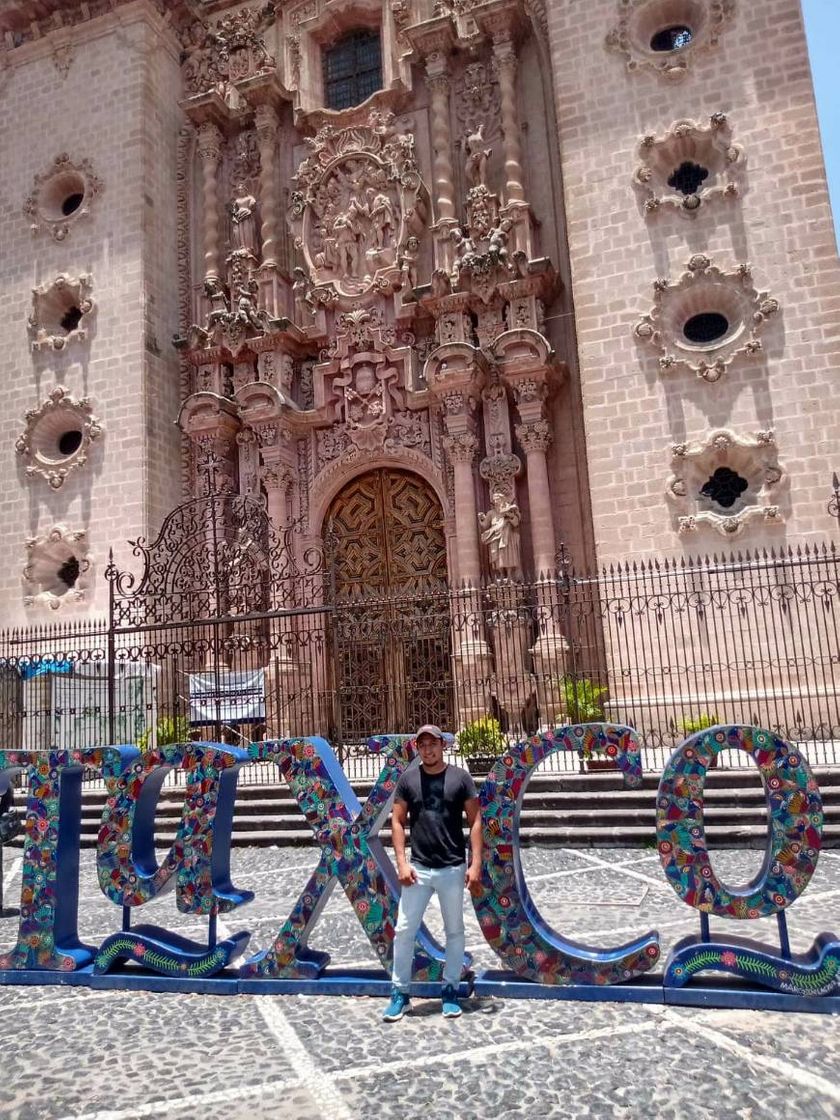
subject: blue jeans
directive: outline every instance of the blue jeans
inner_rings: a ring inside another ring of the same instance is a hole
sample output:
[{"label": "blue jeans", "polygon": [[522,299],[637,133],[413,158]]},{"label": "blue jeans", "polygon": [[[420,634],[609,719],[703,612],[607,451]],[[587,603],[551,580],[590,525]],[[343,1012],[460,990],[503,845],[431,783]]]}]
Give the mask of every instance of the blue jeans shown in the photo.
[{"label": "blue jeans", "polygon": [[402,886],[394,942],[392,982],[395,988],[408,994],[411,981],[415,939],[433,892],[438,895],[445,929],[445,949],[444,984],[453,986],[457,990],[460,981],[465,947],[465,935],[463,909],[466,865],[462,863],[458,866],[434,869],[412,864],[418,881],[408,887]]}]

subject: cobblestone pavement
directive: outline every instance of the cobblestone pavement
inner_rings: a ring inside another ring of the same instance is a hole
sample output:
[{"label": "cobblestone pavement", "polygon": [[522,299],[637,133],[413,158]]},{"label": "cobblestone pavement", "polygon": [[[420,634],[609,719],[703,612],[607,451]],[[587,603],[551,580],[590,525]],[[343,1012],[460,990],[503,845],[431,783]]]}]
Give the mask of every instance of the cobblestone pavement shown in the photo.
[{"label": "cobblestone pavement", "polygon": [[[246,1120],[467,1120],[599,1117],[665,1120],[840,1117],[840,1032],[836,1016],[678,1009],[632,1004],[471,999],[459,1020],[443,1020],[437,1001],[414,1001],[411,1014],[395,1025],[380,1023],[381,1001],[360,997],[213,996],[92,991],[84,989],[7,987],[0,990],[0,1116],[17,1120],[69,1117],[91,1120],[139,1120],[146,1117]],[[532,894],[546,919],[568,936],[606,947],[657,927],[666,953],[671,942],[697,928],[696,916],[675,897],[651,851],[525,849],[522,857]],[[252,929],[251,952],[268,946],[315,863],[314,849],[235,850],[233,882],[256,891],[256,902],[225,919],[225,930]],[[788,913],[794,951],[804,950],[819,930],[840,928],[840,853],[825,852],[807,894]],[[336,889],[312,940],[313,947],[331,950],[334,964],[374,965],[375,961],[341,890]],[[80,932],[93,943],[113,931],[119,914],[98,891],[91,852],[83,852]],[[177,913],[172,894],[148,906],[143,918],[200,938],[207,927]],[[762,853],[716,852],[714,865],[725,880],[738,884],[758,871]],[[496,964],[468,908],[468,944],[479,968]],[[19,885],[19,857],[6,862],[7,901],[12,901]],[[13,941],[15,919],[0,920],[0,946]],[[773,941],[775,923],[758,922],[749,933]],[[434,901],[428,913],[430,928],[440,934],[440,916]]]}]

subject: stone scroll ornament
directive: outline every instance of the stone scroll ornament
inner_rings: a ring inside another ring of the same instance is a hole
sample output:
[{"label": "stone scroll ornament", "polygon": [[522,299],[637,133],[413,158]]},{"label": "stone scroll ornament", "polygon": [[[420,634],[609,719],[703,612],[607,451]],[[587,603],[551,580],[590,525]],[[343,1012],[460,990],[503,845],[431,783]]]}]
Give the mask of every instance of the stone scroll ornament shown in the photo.
[{"label": "stone scroll ornament", "polygon": [[[396,780],[415,758],[413,741],[385,737],[368,740],[369,751],[384,756],[385,764],[362,808],[328,742],[318,737],[254,744],[253,758],[274,761],[286,779],[322,850],[319,862],[270,949],[245,962],[240,970],[241,977],[317,978],[330,962],[329,954],[307,948],[307,940],[336,884],[340,883],[376,955],[385,968],[390,969],[399,898],[399,886],[395,870],[376,834],[388,815]],[[416,940],[413,975],[415,982],[441,980],[445,953],[423,925]],[[472,959],[466,955],[463,968],[468,969]]]},{"label": "stone scroll ornament", "polygon": [[523,978],[545,985],[609,985],[631,980],[653,968],[660,956],[659,933],[653,931],[627,944],[607,950],[572,942],[551,928],[542,917],[527,888],[521,866],[518,842],[518,819],[526,784],[538,764],[559,750],[586,754],[595,749],[615,761],[623,774],[626,788],[639,788],[642,777],[639,742],[631,728],[608,724],[592,724],[584,726],[561,727],[518,744],[496,761],[480,791],[484,847],[481,895],[472,899],[485,939],[511,971]]},{"label": "stone scroll ornament", "polygon": [[402,261],[411,239],[423,233],[428,207],[428,194],[419,175],[413,134],[396,134],[393,113],[372,111],[366,124],[342,129],[326,124],[308,143],[311,153],[301,162],[296,174],[296,190],[292,193],[290,221],[295,235],[295,245],[303,257],[312,284],[311,299],[318,303],[350,310],[359,297],[371,291],[387,294],[398,289],[403,282]]},{"label": "stone scroll ornament", "polygon": [[[236,890],[230,882],[229,856],[236,774],[248,754],[238,749],[191,742],[141,753],[133,745],[73,751],[0,751],[0,769],[24,770],[28,787],[20,922],[17,943],[9,953],[0,955],[0,969],[77,970],[93,962],[95,972],[103,972],[129,954],[151,970],[168,975],[211,975],[243,952],[250,935],[242,932],[218,944],[203,946],[157,926],[130,927],[129,912],[175,886],[180,911],[211,916],[252,900],[253,894]],[[97,858],[99,882],[107,898],[123,907],[125,929],[96,948],[81,943],[78,934],[79,844],[82,776],[85,769],[99,770],[109,792],[99,836]],[[175,767],[187,771],[186,799],[176,841],[160,868],[154,853],[154,816],[159,790],[167,773]]]},{"label": "stone scroll ornament", "polygon": [[[791,954],[784,912],[805,890],[813,874],[821,846],[823,807],[819,789],[807,762],[799,751],[770,732],[751,727],[717,726],[690,737],[675,752],[664,770],[657,797],[657,839],[660,858],[667,878],[679,897],[701,913],[701,935],[687,937],[674,946],[665,965],[665,987],[682,987],[696,974],[707,970],[730,973],[761,986],[796,995],[819,996],[837,990],[840,976],[840,942],[833,934],[821,933],[807,953]],[[767,799],[769,827],[763,867],[750,883],[734,889],[722,883],[713,869],[706,843],[704,820],[704,785],[707,768],[722,749],[746,752],[757,764]],[[712,938],[709,932],[709,915],[743,921],[776,915],[779,926],[780,948],[736,937]]]}]

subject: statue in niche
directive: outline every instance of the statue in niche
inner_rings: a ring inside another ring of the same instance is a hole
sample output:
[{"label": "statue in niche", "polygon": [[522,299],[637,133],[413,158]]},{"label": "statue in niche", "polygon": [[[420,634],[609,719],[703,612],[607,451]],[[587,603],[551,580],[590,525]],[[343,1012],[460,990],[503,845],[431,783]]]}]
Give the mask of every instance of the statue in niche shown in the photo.
[{"label": "statue in niche", "polygon": [[255,198],[248,191],[244,184],[240,183],[236,188],[237,197],[233,200],[230,210],[231,214],[233,249],[246,251],[256,258],[258,254],[255,214],[257,203]]},{"label": "statue in niche", "polygon": [[521,570],[520,543],[519,529],[521,522],[521,513],[515,502],[507,497],[501,490],[495,490],[491,496],[492,508],[487,512],[478,514],[482,542],[487,545],[491,567],[495,572],[516,574]]},{"label": "statue in niche", "polygon": [[475,130],[467,136],[466,141],[467,155],[465,167],[466,178],[470,187],[486,186],[486,173],[487,163],[492,153],[492,148],[484,148],[484,122],[481,122]]},{"label": "statue in niche", "polygon": [[417,265],[420,249],[420,243],[418,237],[410,236],[407,240],[400,260],[402,288],[413,290],[417,284]]},{"label": "statue in niche", "polygon": [[307,325],[311,319],[315,311],[311,296],[311,283],[305,271],[299,267],[294,267],[293,273],[294,278],[292,286],[292,292],[295,309],[295,315],[299,325]]}]

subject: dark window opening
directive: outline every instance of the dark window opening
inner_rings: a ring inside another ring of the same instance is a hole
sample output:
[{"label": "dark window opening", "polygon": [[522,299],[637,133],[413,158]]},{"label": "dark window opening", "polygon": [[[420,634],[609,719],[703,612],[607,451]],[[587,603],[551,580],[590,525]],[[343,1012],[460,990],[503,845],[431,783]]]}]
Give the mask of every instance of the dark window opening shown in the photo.
[{"label": "dark window opening", "polygon": [[723,337],[729,329],[729,323],[724,315],[714,312],[698,313],[688,319],[683,326],[683,333],[687,340],[695,344],[711,343]]},{"label": "dark window opening", "polygon": [[719,506],[727,509],[731,507],[748,487],[748,482],[742,477],[727,467],[719,467],[701,489],[700,493],[714,502]]},{"label": "dark window opening", "polygon": [[68,216],[75,212],[81,206],[83,199],[83,193],[79,192],[73,192],[65,198],[61,205],[61,211],[64,216]]},{"label": "dark window opening", "polygon": [[69,333],[75,330],[78,326],[83,314],[79,307],[73,306],[67,310],[60,320],[60,326],[65,332]]},{"label": "dark window opening", "polygon": [[78,430],[70,430],[62,433],[58,441],[58,447],[60,454],[69,456],[74,453],[80,446],[82,442],[82,432]]},{"label": "dark window opening", "polygon": [[650,46],[653,51],[660,52],[676,51],[684,48],[692,41],[693,33],[689,27],[682,25],[675,25],[663,29],[654,34],[650,42]]},{"label": "dark window opening", "polygon": [[359,104],[377,90],[382,89],[382,70],[380,36],[377,30],[359,29],[348,34],[324,52],[323,59],[325,101],[328,108],[339,110]]},{"label": "dark window opening", "polygon": [[709,175],[709,171],[700,165],[686,160],[673,173],[668,180],[668,185],[674,189],[687,196],[695,194]]},{"label": "dark window opening", "polygon": [[57,572],[57,576],[68,588],[72,588],[75,584],[80,574],[80,567],[78,559],[71,555],[62,565]]}]

